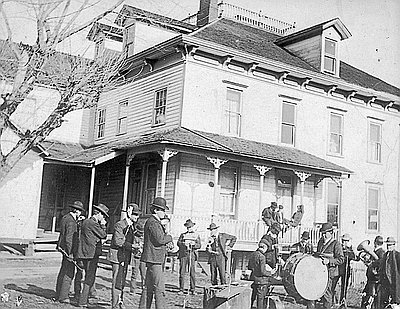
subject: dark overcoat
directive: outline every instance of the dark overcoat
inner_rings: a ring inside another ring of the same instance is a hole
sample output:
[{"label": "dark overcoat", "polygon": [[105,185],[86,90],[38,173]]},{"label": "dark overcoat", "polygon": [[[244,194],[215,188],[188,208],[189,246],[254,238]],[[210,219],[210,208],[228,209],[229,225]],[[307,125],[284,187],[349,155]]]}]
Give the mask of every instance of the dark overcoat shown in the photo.
[{"label": "dark overcoat", "polygon": [[78,250],[77,259],[91,259],[95,256],[100,256],[102,252],[102,244],[101,240],[106,239],[107,235],[105,226],[100,224],[94,217],[86,219],[82,222]]},{"label": "dark overcoat", "polygon": [[341,244],[337,240],[333,239],[324,244],[324,240],[322,237],[317,244],[317,253],[322,256],[329,260],[328,266],[327,264],[328,270],[328,274],[330,278],[338,276],[339,274],[338,266],[344,262],[344,256]]},{"label": "dark overcoat", "polygon": [[117,222],[114,226],[114,230],[107,258],[111,263],[119,263],[124,262],[129,264],[131,259],[132,247],[133,240],[134,234],[133,236],[134,225],[128,225],[128,220],[124,219]]},{"label": "dark overcoat", "polygon": [[60,233],[57,245],[60,248],[64,250],[67,255],[71,255],[71,254],[75,256],[77,252],[78,240],[78,227],[77,222],[70,212],[62,217],[60,225]]}]

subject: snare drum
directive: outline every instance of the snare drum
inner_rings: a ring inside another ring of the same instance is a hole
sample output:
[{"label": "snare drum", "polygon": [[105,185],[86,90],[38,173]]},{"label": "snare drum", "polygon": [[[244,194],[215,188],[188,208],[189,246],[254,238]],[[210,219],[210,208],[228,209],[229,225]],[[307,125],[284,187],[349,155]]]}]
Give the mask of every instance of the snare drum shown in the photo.
[{"label": "snare drum", "polygon": [[283,267],[282,272],[283,284],[288,294],[296,299],[301,298],[308,300],[316,300],[322,297],[327,289],[328,281],[328,270],[326,266],[322,264],[322,260],[311,255],[303,253],[297,253],[290,256],[286,261]]}]

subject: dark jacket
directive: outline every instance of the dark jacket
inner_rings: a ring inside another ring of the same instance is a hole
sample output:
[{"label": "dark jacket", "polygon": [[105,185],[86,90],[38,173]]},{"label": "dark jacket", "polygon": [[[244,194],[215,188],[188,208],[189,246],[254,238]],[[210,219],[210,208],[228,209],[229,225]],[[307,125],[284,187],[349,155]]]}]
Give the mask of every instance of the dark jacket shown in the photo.
[{"label": "dark jacket", "polygon": [[266,207],[262,212],[262,218],[267,225],[270,226],[273,224],[271,223],[277,222],[279,221],[278,214],[278,213],[273,210],[272,207]]},{"label": "dark jacket", "polygon": [[300,241],[296,243],[291,246],[290,251],[291,254],[296,253],[301,253],[312,254],[313,252],[313,248],[312,244],[308,243],[304,243]]},{"label": "dark jacket", "polygon": [[252,271],[252,272],[250,276],[250,280],[252,280],[257,284],[264,284],[268,282],[271,275],[266,269],[266,260],[265,256],[261,251],[257,250],[251,254],[249,258],[248,267],[248,269]]},{"label": "dark jacket", "polygon": [[80,238],[77,257],[79,259],[91,259],[95,256],[100,256],[102,252],[102,244],[101,239],[107,238],[106,227],[101,225],[92,216],[91,218],[85,219],[82,223],[81,227]]},{"label": "dark jacket", "polygon": [[394,293],[393,295],[394,299],[391,301],[394,303],[400,303],[400,252],[394,250],[392,251],[387,251],[383,256],[381,260],[380,269],[380,282],[383,289],[387,289],[390,287],[394,289]]},{"label": "dark jacket", "polygon": [[[225,233],[219,233],[215,240],[216,244],[214,244],[218,247],[217,249],[218,253],[219,251],[225,259],[229,259],[228,258],[226,250],[226,246],[228,246],[231,248],[233,247],[236,242],[237,239],[236,236]],[[208,262],[210,263],[212,257],[216,255],[210,254],[209,253],[209,257]]]},{"label": "dark jacket", "polygon": [[159,264],[163,264],[166,254],[166,244],[172,241],[172,236],[166,234],[162,225],[159,219],[158,220],[153,214],[146,222],[144,229],[144,239],[143,252],[141,257],[141,261],[148,263]]},{"label": "dark jacket", "polygon": [[338,266],[344,262],[344,256],[341,244],[336,240],[332,239],[326,244],[324,244],[324,240],[325,239],[321,238],[318,243],[317,248],[317,254],[328,259],[329,259],[328,268],[328,274],[330,278],[332,278],[339,275]]},{"label": "dark jacket", "polygon": [[276,236],[275,238],[273,237],[268,233],[266,234],[261,238],[267,240],[268,244],[268,247],[265,253],[264,253],[266,260],[267,264],[268,264],[273,268],[277,267],[276,266],[277,261],[278,257],[278,250],[277,246],[278,242],[278,238]]},{"label": "dark jacket", "polygon": [[187,247],[185,243],[185,238],[195,239],[195,242],[192,248],[192,254],[194,254],[196,260],[197,260],[198,254],[197,255],[197,250],[201,248],[201,243],[200,236],[194,232],[187,232],[189,231],[182,233],[178,239],[177,243],[179,250],[178,254],[178,258],[180,259],[184,257],[188,257],[189,256],[189,252]]},{"label": "dark jacket", "polygon": [[374,253],[378,256],[378,260],[373,261],[369,266],[368,266],[366,274],[367,278],[368,281],[377,282],[379,281],[379,276],[381,260],[385,253],[385,251],[381,248],[383,247],[380,247],[376,249],[375,248]]},{"label": "dark jacket", "polygon": [[60,225],[60,233],[57,245],[60,248],[64,250],[67,255],[71,255],[75,256],[77,254],[78,240],[78,227],[77,222],[70,212],[62,217]]},{"label": "dark jacket", "polygon": [[340,265],[339,266],[339,275],[350,275],[350,262],[353,260],[355,260],[355,254],[351,246],[350,247],[346,247],[342,246],[342,250],[344,255],[344,262]]},{"label": "dark jacket", "polygon": [[128,220],[124,219],[117,222],[114,226],[114,230],[107,259],[112,263],[119,263],[124,262],[128,264],[130,263],[131,257],[133,238],[133,231],[134,225],[128,226]]}]

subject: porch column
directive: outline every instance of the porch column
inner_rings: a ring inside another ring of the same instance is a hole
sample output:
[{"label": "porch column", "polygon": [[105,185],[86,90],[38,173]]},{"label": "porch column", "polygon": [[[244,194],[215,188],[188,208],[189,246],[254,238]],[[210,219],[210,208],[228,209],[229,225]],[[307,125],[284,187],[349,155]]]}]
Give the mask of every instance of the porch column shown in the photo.
[{"label": "porch column", "polygon": [[213,157],[207,157],[207,160],[213,164],[215,169],[214,176],[214,187],[213,206],[213,213],[215,212],[216,204],[217,204],[218,192],[217,187],[219,176],[219,168],[229,160],[224,160],[219,158]]},{"label": "porch column", "polygon": [[312,174],[300,171],[294,171],[294,172],[299,179],[300,180],[301,188],[300,204],[304,205],[303,204],[304,190],[304,183],[308,177],[312,176],[310,175]]},{"label": "porch column", "polygon": [[95,175],[95,165],[93,165],[91,171],[90,191],[89,200],[88,214],[88,218],[91,217],[92,213],[94,194]]},{"label": "porch column", "polygon": [[160,156],[161,156],[163,161],[162,166],[161,185],[161,194],[160,192],[161,197],[164,197],[165,195],[166,175],[167,173],[167,164],[169,159],[178,153],[177,151],[167,150],[169,149],[163,149],[165,150],[161,151],[158,152]]},{"label": "porch column", "polygon": [[128,152],[127,155],[125,169],[124,189],[123,192],[123,200],[121,212],[121,220],[125,218],[126,218],[127,201],[128,197],[129,176],[130,168],[130,164],[133,159],[135,155],[135,154]]},{"label": "porch column", "polygon": [[255,169],[256,168],[260,175],[260,181],[259,200],[259,219],[261,219],[261,215],[263,202],[262,200],[264,184],[264,178],[266,173],[272,169],[272,167],[265,166],[261,165],[253,165]]}]

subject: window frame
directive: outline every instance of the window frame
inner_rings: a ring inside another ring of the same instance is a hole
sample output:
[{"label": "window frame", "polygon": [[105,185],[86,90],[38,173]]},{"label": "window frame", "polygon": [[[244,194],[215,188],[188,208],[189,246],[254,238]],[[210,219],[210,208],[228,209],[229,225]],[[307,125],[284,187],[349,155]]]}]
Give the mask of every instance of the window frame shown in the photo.
[{"label": "window frame", "polygon": [[341,226],[340,225],[341,217],[341,212],[342,194],[342,190],[341,183],[340,181],[339,185],[335,182],[331,180],[327,180],[326,183],[326,222],[330,222],[328,212],[329,214],[329,205],[334,205],[329,202],[329,189],[330,185],[334,185],[338,191],[338,202],[336,206],[337,208],[337,225],[336,225],[333,223],[331,224],[337,227]]},{"label": "window frame", "polygon": [[[152,124],[153,128],[155,126],[161,126],[166,124],[167,105],[168,101],[168,87],[163,87],[154,91],[153,107]],[[165,93],[164,99],[165,103],[164,105],[157,106],[157,94],[162,92],[166,92]],[[164,118],[164,120],[159,122],[156,121],[157,114],[157,110],[162,109],[164,108],[164,114],[163,112]]]},{"label": "window frame", "polygon": [[[367,162],[378,164],[382,164],[382,134],[383,128],[382,123],[380,123],[376,121],[369,120],[368,123],[368,143],[367,148],[368,146],[367,155]],[[377,160],[372,158],[372,152],[373,148],[372,144],[373,142],[371,139],[371,126],[373,125],[378,126],[380,130],[379,133],[380,139],[378,143],[375,143],[379,145],[379,159]]]},{"label": "window frame", "polygon": [[[218,177],[219,195],[219,199],[220,203],[219,208],[217,211],[218,215],[229,216],[233,219],[236,218],[238,209],[238,197],[240,181],[240,167],[236,165],[222,165],[219,170]],[[230,192],[222,192],[224,191],[221,186],[220,180],[221,174],[221,170],[225,170],[226,169],[233,170],[234,174],[236,175],[234,181],[234,190]],[[233,202],[233,208],[234,208],[232,212],[224,211],[224,209],[222,209],[222,197],[223,193],[228,194],[232,194]]]},{"label": "window frame", "polygon": [[[382,186],[378,184],[368,183],[367,182],[366,189],[366,219],[365,217],[366,223],[366,232],[369,233],[379,233],[380,231],[381,223],[380,225],[381,217],[381,207],[380,207],[382,199]],[[370,199],[369,192],[370,189],[378,191],[378,195],[377,208],[376,207],[377,215],[376,213],[377,219],[377,229],[370,229],[369,226],[370,223],[369,218],[369,213],[370,209],[369,204]]]},{"label": "window frame", "polygon": [[[328,141],[328,145],[327,154],[333,156],[339,157],[343,157],[344,156],[343,152],[344,146],[344,114],[330,111],[329,114],[329,124]],[[340,133],[334,133],[332,132],[331,123],[332,116],[339,116],[341,119],[341,128]],[[339,153],[333,152],[331,150],[331,135],[334,134],[339,135],[339,140],[341,143],[339,144],[340,148],[340,149]]]},{"label": "window frame", "polygon": [[[323,56],[322,65],[322,72],[330,74],[337,76],[338,74],[338,41],[328,37],[324,37],[323,39],[322,58]],[[326,52],[326,42],[328,41],[333,42],[335,45],[335,55],[332,55]],[[333,63],[334,71],[331,71],[325,68],[325,59],[327,58],[332,59],[333,61]]]},{"label": "window frame", "polygon": [[[280,123],[280,127],[279,131],[280,133],[279,142],[280,144],[284,144],[286,146],[290,146],[295,147],[296,145],[297,122],[297,103],[283,98],[281,106],[281,110],[280,117],[281,115]],[[283,108],[284,104],[293,105],[294,109],[294,114],[293,116],[294,122],[293,124],[287,123],[283,121]],[[291,144],[282,141],[283,126],[285,125],[293,127],[292,128],[292,135],[293,143]]]},{"label": "window frame", "polygon": [[[223,109],[223,115],[224,119],[223,124],[224,126],[223,131],[225,135],[239,137],[241,136],[242,121],[242,117],[243,95],[243,90],[234,88],[232,87],[226,87],[225,95],[225,99]],[[239,103],[238,112],[235,112],[230,109],[230,104],[228,104],[228,92],[230,91],[238,93],[239,93],[240,97],[239,98]],[[232,119],[232,115],[236,116],[238,124],[237,132],[234,132],[230,131],[231,127],[230,122],[231,117]]]},{"label": "window frame", "polygon": [[[118,117],[117,122],[116,135],[120,135],[125,134],[127,133],[127,129],[128,123],[127,125],[128,117],[128,108],[129,104],[128,99],[124,99],[124,100],[119,101],[118,106]],[[121,105],[126,105],[125,110],[126,115],[121,115]],[[121,131],[121,124],[123,119],[125,119],[125,126],[124,131]]]},{"label": "window frame", "polygon": [[[105,136],[106,117],[106,107],[101,107],[103,108],[97,108],[96,113],[96,140],[103,139]],[[100,113],[103,113],[103,117],[101,118]],[[100,135],[99,137],[101,131],[102,133],[101,137]],[[99,120],[102,119],[102,122]]]}]

